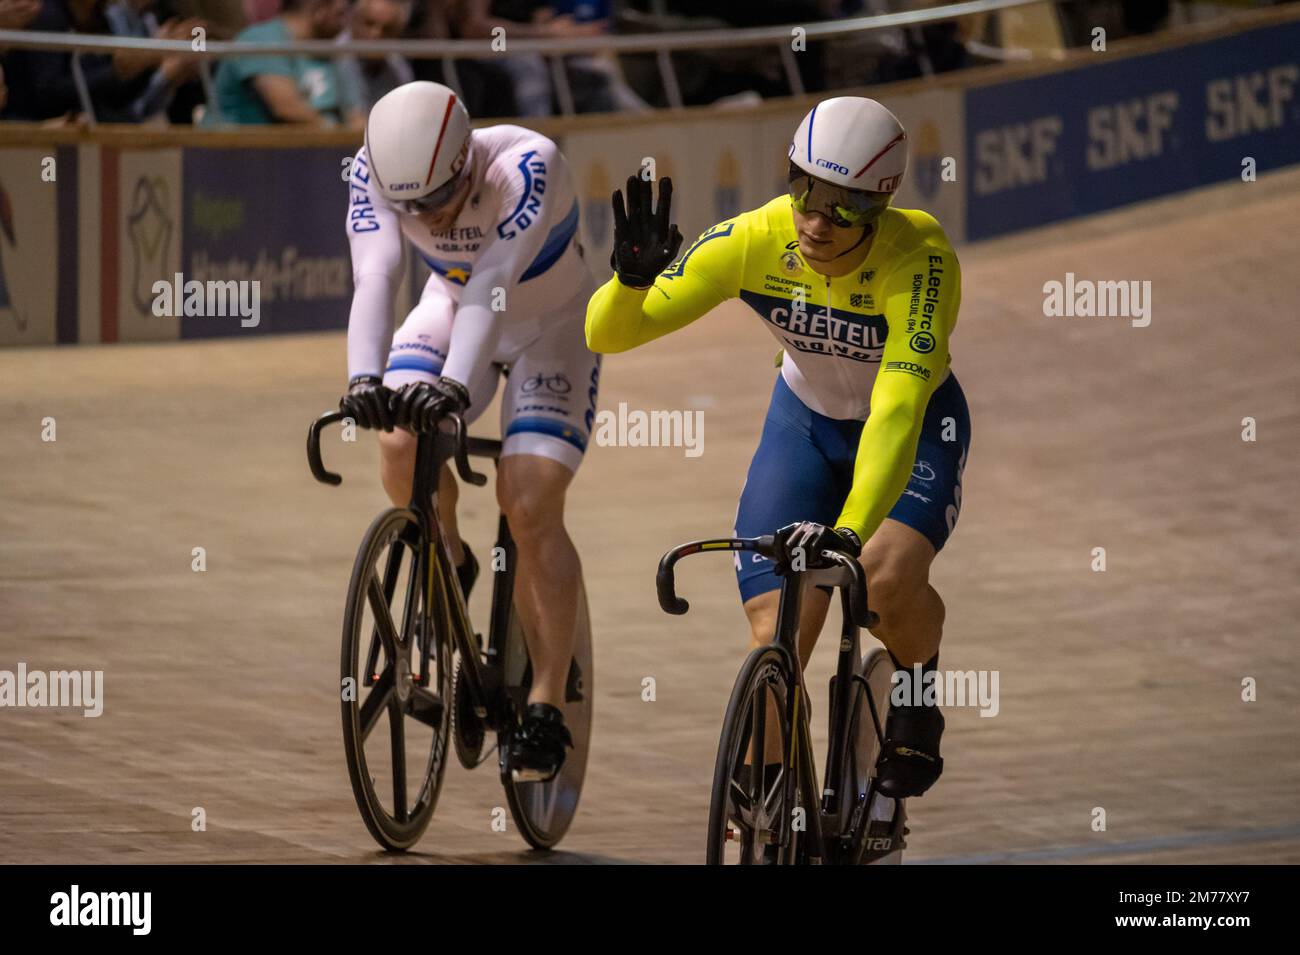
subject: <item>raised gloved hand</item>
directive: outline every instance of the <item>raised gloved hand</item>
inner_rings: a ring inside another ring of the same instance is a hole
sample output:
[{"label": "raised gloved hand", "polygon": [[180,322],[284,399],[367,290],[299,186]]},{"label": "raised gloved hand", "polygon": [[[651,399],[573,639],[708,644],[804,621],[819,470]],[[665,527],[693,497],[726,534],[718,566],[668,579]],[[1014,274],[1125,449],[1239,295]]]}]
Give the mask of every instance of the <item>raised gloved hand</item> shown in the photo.
[{"label": "raised gloved hand", "polygon": [[676,225],[669,222],[672,191],[671,178],[661,179],[658,209],[653,209],[653,183],[636,175],[627,179],[627,206],[625,211],[623,194],[616,189],[612,195],[614,231],[614,246],[610,264],[623,284],[635,288],[646,288],[652,285],[657,277],[675,258],[682,243],[682,237]]},{"label": "raised gloved hand", "polygon": [[340,399],[339,408],[361,427],[391,432],[396,424],[392,408],[394,392],[382,384],[382,378],[372,375],[361,375],[350,380],[348,392]]},{"label": "raised gloved hand", "polygon": [[432,382],[413,382],[403,386],[397,393],[394,405],[395,418],[398,425],[410,427],[413,432],[420,433],[433,430],[444,416],[451,413],[463,413],[470,405],[468,389],[460,383],[444,376]]}]

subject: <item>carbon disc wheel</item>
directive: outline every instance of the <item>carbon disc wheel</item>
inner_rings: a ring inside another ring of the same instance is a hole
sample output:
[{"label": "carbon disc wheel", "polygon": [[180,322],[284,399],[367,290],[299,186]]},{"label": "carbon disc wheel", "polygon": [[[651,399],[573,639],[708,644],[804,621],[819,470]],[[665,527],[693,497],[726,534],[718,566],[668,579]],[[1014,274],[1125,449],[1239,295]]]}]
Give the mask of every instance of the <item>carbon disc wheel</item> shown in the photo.
[{"label": "carbon disc wheel", "polygon": [[[563,713],[574,744],[555,778],[545,781],[514,781],[508,766],[509,734],[501,734],[501,777],[513,818],[524,840],[535,849],[549,849],[558,843],[568,830],[576,813],[585,776],[592,723],[594,680],[590,620],[585,588],[579,592],[578,613],[575,625],[575,648],[570,670]],[[505,685],[518,714],[523,712],[531,680],[524,634],[518,622],[518,615],[513,610],[505,662]]]}]

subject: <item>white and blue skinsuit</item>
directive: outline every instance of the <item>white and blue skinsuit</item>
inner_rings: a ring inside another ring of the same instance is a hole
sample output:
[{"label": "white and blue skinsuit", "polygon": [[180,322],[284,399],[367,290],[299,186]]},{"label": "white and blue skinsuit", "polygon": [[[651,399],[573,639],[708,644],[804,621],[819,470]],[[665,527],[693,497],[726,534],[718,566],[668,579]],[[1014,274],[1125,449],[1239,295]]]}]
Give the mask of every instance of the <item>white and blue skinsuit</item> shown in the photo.
[{"label": "white and blue skinsuit", "polygon": [[[355,288],[348,326],[348,376],[382,375],[385,386],[396,389],[411,381],[431,381],[444,374],[468,387],[471,399],[467,420],[475,419],[490,404],[501,370],[509,370],[500,420],[504,454],[533,454],[551,458],[576,471],[586,447],[594,419],[600,358],[586,347],[583,325],[587,302],[596,287],[578,246],[578,205],[567,163],[553,141],[519,126],[501,125],[472,132],[469,158],[471,183],[468,199],[452,228],[432,235],[415,214],[407,214],[372,189],[369,161],[364,147],[353,161],[347,222]],[[403,237],[432,270],[419,301],[395,334],[392,329],[394,298],[403,276]]]}]

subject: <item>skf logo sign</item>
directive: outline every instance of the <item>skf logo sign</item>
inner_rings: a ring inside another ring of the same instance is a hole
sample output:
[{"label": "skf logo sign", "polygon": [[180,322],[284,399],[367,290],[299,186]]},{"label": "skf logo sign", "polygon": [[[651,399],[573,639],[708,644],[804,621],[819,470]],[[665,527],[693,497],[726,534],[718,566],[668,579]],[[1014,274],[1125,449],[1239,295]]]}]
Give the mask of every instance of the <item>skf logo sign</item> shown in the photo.
[{"label": "skf logo sign", "polygon": [[1089,140],[1086,156],[1088,168],[1092,170],[1110,169],[1135,161],[1155,158],[1162,155],[1178,104],[1178,94],[1173,91],[1165,91],[1129,101],[1095,107],[1089,111],[1087,120]]},{"label": "skf logo sign", "polygon": [[976,165],[974,187],[976,194],[983,196],[1022,186],[1045,182],[1048,176],[1048,160],[1056,154],[1058,141],[1063,131],[1063,123],[1059,115],[1047,115],[1030,121],[980,131],[975,138]]},{"label": "skf logo sign", "polygon": [[825,168],[844,175],[850,174],[848,168],[825,159],[817,159],[816,164],[818,167]]}]

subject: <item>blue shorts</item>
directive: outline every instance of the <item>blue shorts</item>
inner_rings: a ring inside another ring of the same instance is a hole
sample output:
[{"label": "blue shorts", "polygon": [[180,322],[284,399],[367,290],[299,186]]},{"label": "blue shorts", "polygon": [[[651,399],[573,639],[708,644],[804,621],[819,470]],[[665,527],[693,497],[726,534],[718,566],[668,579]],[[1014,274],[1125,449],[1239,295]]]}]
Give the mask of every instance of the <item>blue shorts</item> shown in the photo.
[{"label": "blue shorts", "polygon": [[[839,516],[851,487],[863,421],[833,419],[810,410],[778,375],[759,445],[749,468],[736,515],[735,536],[755,537],[769,534],[798,520],[832,525]],[[911,479],[887,517],[918,530],[940,551],[956,525],[961,502],[960,482],[970,443],[970,421],[966,399],[952,373],[932,396],[927,407]],[[737,574],[742,601],[778,588],[782,583],[772,570],[771,561],[754,553],[736,552]]]}]

